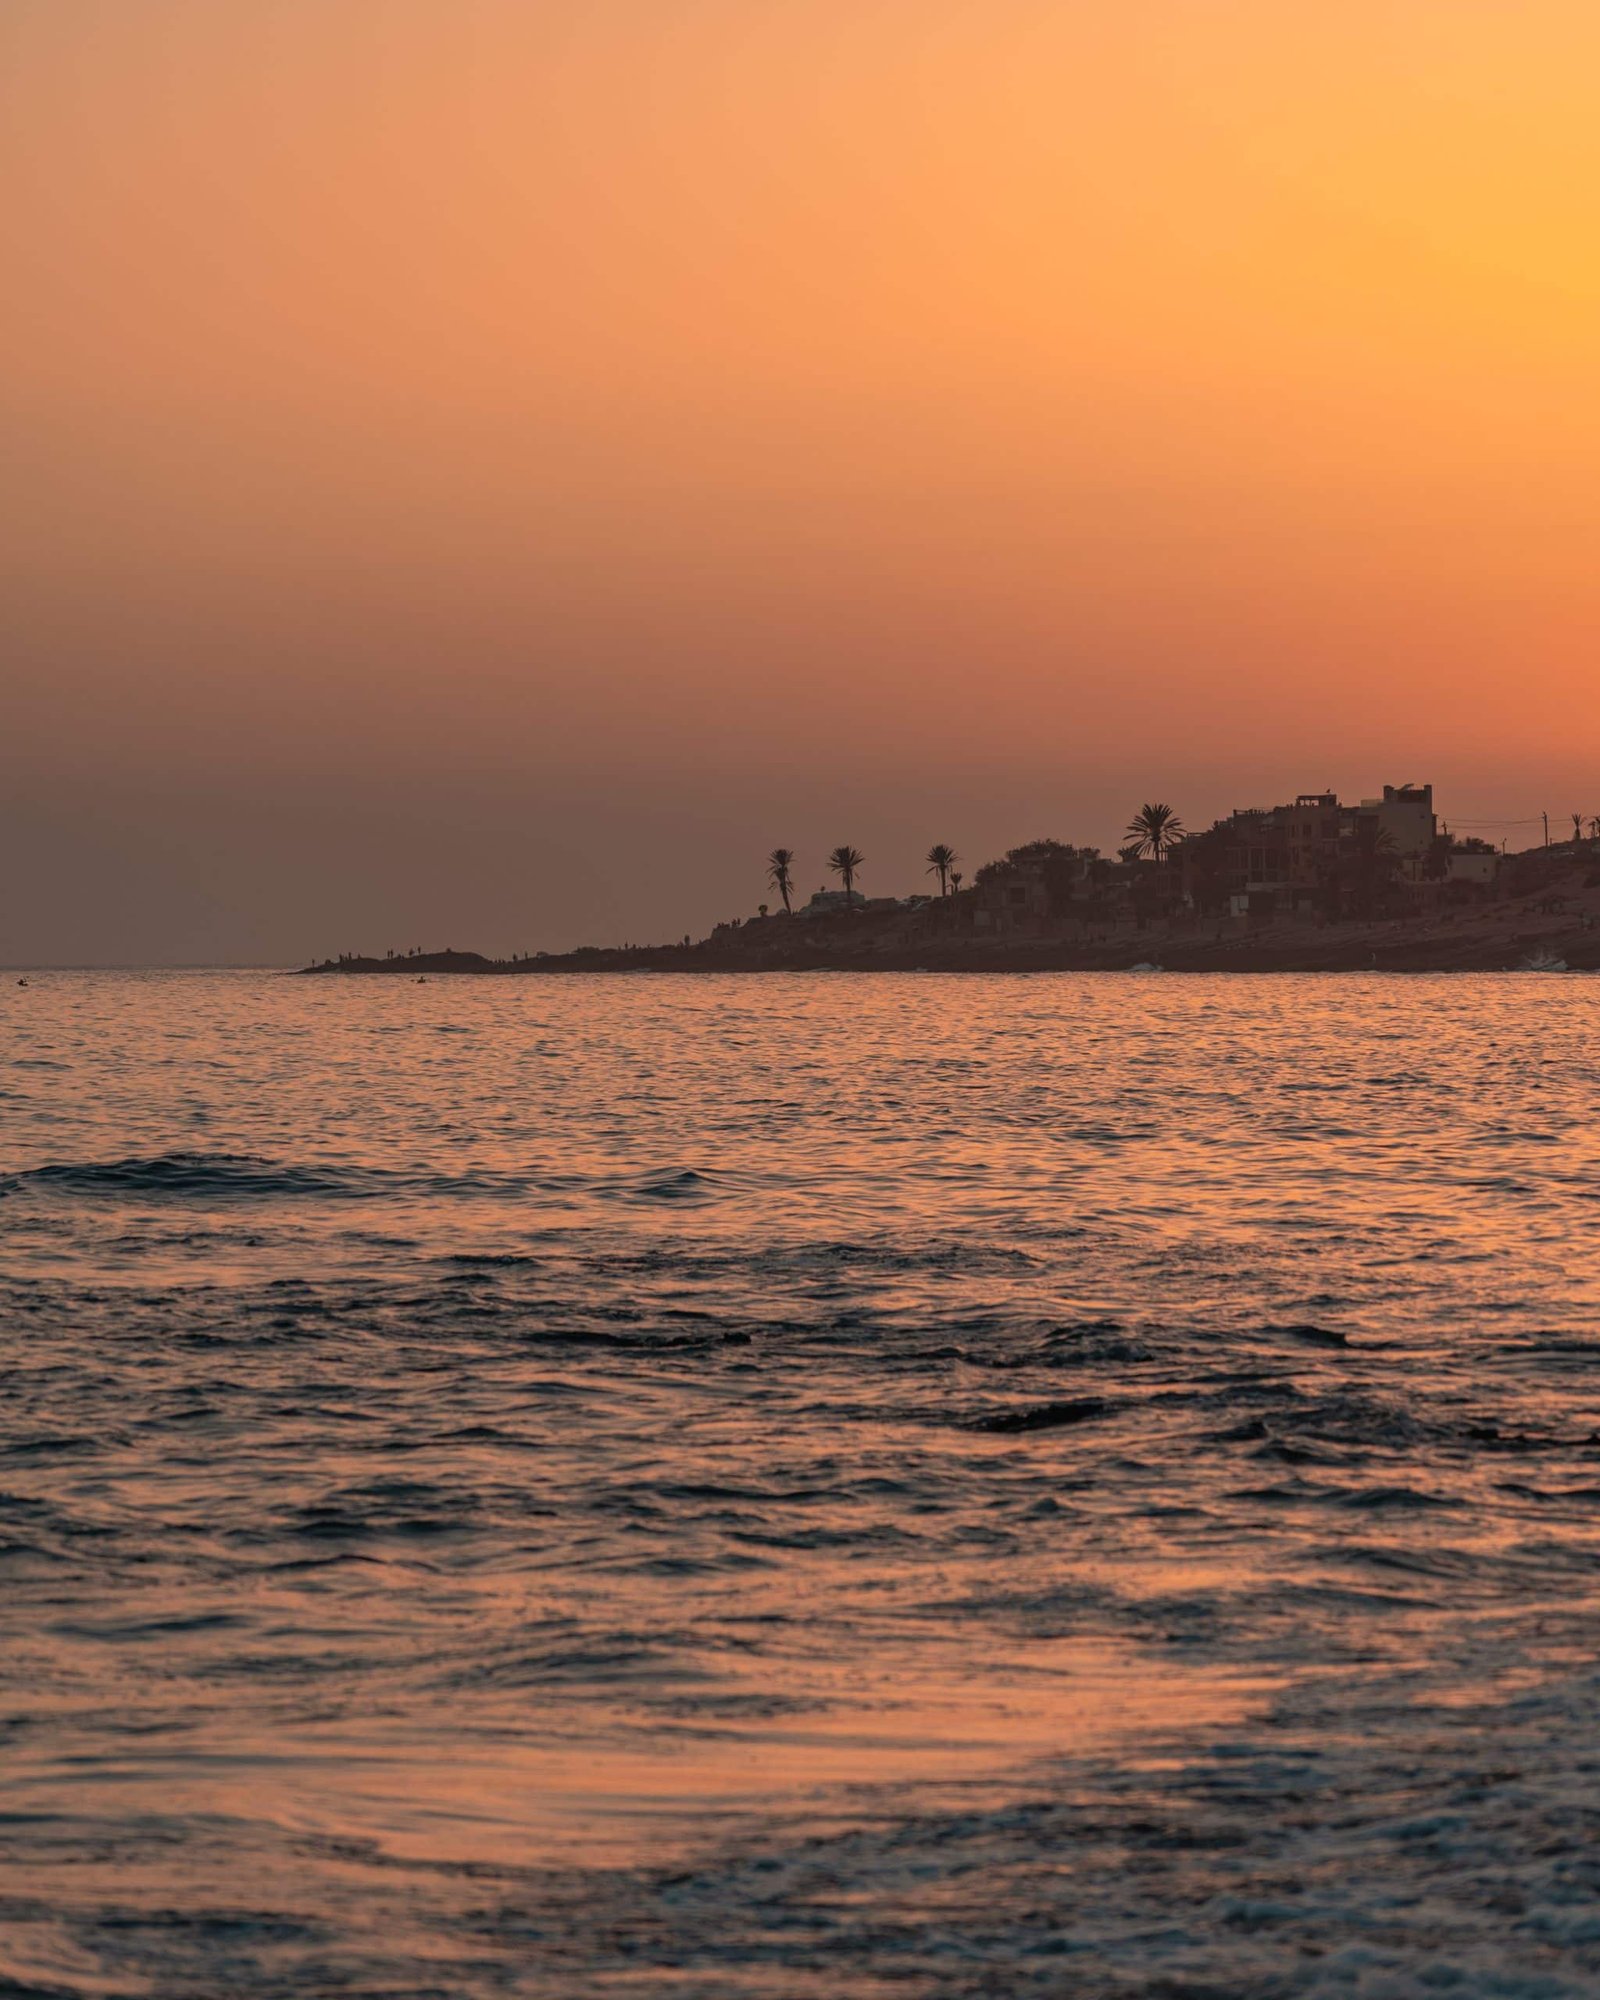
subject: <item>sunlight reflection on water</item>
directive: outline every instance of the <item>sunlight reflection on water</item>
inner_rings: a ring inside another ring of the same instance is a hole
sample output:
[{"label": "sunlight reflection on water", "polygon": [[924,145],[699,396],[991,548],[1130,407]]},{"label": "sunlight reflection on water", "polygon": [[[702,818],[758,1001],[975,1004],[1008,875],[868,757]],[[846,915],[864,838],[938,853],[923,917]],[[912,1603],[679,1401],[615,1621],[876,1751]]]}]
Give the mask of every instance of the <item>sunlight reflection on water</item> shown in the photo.
[{"label": "sunlight reflection on water", "polygon": [[[261,975],[42,975],[3,996],[5,1412],[0,1422],[0,1569],[7,1591],[0,1840],[13,1979],[83,1993],[421,1992],[598,1991],[650,1978],[734,1994],[821,1979],[829,1992],[962,1992],[975,1964],[1020,1992],[1055,1977],[1066,1938],[1085,1979],[1208,1978],[1263,1995],[1361,1933],[1397,1992],[1536,1962],[1551,1994],[1594,1990],[1600,1943],[1565,1913],[1583,1886],[1559,1833],[1591,1770],[1600,1506],[1594,1003],[1587,983],[1486,978],[856,978],[306,982]],[[1523,1885],[1515,1920],[1481,1886],[1514,1866]],[[1240,1931],[1239,1897],[1280,1914]],[[1452,1832],[1395,1832],[1433,1811]]]}]

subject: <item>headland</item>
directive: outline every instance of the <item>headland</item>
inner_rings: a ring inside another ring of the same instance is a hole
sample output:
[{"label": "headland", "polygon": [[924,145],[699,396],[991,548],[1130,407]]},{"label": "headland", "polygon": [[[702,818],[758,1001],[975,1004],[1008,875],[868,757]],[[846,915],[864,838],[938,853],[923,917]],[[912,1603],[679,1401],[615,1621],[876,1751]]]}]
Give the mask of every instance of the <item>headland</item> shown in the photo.
[{"label": "headland", "polygon": [[1600,840],[1575,840],[1516,853],[1469,852],[1470,870],[1454,877],[1437,865],[1412,879],[1386,866],[1377,887],[1325,894],[1298,894],[1293,882],[1207,894],[1188,841],[1160,859],[1104,864],[1051,842],[1035,842],[981,871],[970,889],[900,898],[822,892],[794,911],[766,909],[718,925],[702,939],[495,958],[463,950],[341,955],[304,968],[307,973],[425,977],[445,974],[548,977],[603,973],[966,972],[1132,971],[1272,973],[1600,970]]}]

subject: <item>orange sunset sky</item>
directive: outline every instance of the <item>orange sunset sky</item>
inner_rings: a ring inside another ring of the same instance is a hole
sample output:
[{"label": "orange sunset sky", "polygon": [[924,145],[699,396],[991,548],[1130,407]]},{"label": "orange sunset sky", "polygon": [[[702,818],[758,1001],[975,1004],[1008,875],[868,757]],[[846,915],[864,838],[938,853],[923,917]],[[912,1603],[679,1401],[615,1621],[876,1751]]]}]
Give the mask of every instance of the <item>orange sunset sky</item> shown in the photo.
[{"label": "orange sunset sky", "polygon": [[1042,832],[1108,846],[1142,798],[1170,799],[1190,823],[1307,788],[1432,779],[1451,819],[1600,812],[1600,7],[1578,0],[452,0],[6,0],[0,12],[3,496],[0,958],[26,960],[237,960],[422,944],[508,949],[676,935],[755,905],[768,846],[797,845],[806,892],[836,840],[865,848],[869,891],[912,889],[927,844],[950,839],[970,861]]}]

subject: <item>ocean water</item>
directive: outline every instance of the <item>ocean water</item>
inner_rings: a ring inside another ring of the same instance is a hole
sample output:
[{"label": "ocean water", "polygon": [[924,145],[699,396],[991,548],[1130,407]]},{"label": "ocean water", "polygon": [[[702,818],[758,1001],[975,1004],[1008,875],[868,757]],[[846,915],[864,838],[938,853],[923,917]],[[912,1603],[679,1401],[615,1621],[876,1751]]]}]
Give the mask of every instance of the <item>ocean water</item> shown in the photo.
[{"label": "ocean water", "polygon": [[1600,983],[1575,977],[867,977],[347,980],[236,973],[8,976],[0,1011],[0,1995],[61,1996],[948,1996],[1556,1996],[1600,1994]]}]

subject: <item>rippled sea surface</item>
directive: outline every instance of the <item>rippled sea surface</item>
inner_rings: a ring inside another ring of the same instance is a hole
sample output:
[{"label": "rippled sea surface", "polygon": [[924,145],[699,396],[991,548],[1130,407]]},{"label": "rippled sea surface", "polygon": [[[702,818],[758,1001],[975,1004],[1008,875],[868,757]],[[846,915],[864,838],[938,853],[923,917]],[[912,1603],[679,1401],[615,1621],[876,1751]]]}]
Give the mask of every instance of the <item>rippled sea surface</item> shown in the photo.
[{"label": "rippled sea surface", "polygon": [[121,1996],[830,1995],[1590,1995],[1600,1992],[1600,982],[1578,978],[872,977],[347,980],[223,974],[12,974],[0,999],[0,1995]]}]

